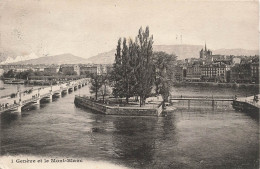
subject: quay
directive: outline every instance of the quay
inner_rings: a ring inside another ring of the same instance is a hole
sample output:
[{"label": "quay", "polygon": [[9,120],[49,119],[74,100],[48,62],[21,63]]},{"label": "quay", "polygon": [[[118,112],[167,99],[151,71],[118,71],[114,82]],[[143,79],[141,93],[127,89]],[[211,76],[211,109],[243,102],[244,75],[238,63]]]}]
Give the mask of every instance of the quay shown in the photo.
[{"label": "quay", "polygon": [[60,97],[61,97],[62,94],[72,92],[88,84],[89,80],[90,79],[85,78],[77,80],[71,81],[70,81],[60,84],[52,86],[45,87],[33,89],[30,93],[18,91],[15,97],[11,97],[11,95],[7,97],[0,98],[0,113],[8,111],[14,111],[20,113],[21,113],[22,109],[25,105],[32,104],[40,104],[40,101],[44,99],[47,100],[52,101],[53,96]]},{"label": "quay", "polygon": [[163,105],[161,101],[155,102],[152,104],[148,104],[142,107],[139,107],[138,103],[136,106],[121,106],[113,104],[110,104],[100,103],[88,97],[84,96],[75,96],[74,104],[77,106],[93,110],[99,113],[107,115],[115,115],[134,116],[157,116],[157,117],[162,115],[163,109],[162,107]]},{"label": "quay", "polygon": [[247,97],[242,97],[234,99],[233,103],[232,104],[232,105],[235,110],[242,111],[248,113],[257,113],[258,115],[260,108],[260,104],[258,99],[260,95],[259,93],[258,95]]},{"label": "quay", "polygon": [[189,82],[186,81],[182,82],[176,82],[175,81],[174,86],[178,87],[181,86],[195,86],[212,87],[229,88],[249,88],[258,89],[259,85],[258,83],[227,83],[211,82]]}]

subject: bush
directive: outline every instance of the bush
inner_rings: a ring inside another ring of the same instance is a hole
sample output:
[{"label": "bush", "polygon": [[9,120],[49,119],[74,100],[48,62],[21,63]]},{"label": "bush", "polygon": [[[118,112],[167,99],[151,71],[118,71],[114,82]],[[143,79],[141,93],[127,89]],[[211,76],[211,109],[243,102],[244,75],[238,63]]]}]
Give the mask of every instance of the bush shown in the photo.
[{"label": "bush", "polygon": [[17,96],[15,95],[17,94],[13,93],[10,95],[12,99],[13,98]]}]

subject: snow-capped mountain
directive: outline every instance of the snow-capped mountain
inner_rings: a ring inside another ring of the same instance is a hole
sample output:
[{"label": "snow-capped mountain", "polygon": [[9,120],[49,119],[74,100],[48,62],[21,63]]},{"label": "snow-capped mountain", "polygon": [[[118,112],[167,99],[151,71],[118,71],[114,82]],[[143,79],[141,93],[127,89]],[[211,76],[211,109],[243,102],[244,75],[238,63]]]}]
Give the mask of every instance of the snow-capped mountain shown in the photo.
[{"label": "snow-capped mountain", "polygon": [[10,57],[6,57],[8,58],[4,61],[2,62],[0,62],[0,64],[6,64],[18,62],[29,60],[34,59],[36,59],[40,57],[38,56],[34,53],[30,53],[32,54],[22,56],[18,56],[14,58]]}]

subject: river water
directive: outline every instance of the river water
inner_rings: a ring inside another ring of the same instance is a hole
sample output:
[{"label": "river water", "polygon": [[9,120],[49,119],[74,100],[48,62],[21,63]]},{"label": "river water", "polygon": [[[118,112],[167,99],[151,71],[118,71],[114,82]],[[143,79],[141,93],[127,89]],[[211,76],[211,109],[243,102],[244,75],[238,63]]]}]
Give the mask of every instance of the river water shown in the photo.
[{"label": "river water", "polygon": [[41,86],[36,86],[24,85],[8,84],[4,84],[4,83],[1,79],[0,82],[0,97],[9,95],[13,93],[16,93],[19,88],[22,92],[23,91],[28,89],[37,88]]},{"label": "river water", "polygon": [[[73,103],[75,94],[80,95],[89,93],[87,85],[83,88],[61,98],[55,99],[50,103],[43,103],[39,106],[31,106],[20,115],[8,113],[1,114],[1,153],[2,157],[21,155],[23,157],[66,157],[80,159],[84,161],[94,161],[97,165],[103,162],[123,167],[132,168],[170,168],[187,169],[191,168],[200,169],[202,168],[209,169],[221,168],[226,169],[254,169],[258,168],[259,139],[259,122],[258,117],[244,113],[234,111],[228,102],[219,102],[213,110],[210,103],[191,103],[190,108],[187,108],[187,103],[183,102],[177,102],[174,104],[177,110],[173,112],[168,112],[167,117],[141,117],[107,116],[99,114],[95,114],[89,110],[78,108]],[[173,90],[173,94],[182,95],[219,95],[223,94],[232,96],[236,94],[239,95],[253,95],[252,91],[245,90],[214,88],[186,87],[180,87]]]}]

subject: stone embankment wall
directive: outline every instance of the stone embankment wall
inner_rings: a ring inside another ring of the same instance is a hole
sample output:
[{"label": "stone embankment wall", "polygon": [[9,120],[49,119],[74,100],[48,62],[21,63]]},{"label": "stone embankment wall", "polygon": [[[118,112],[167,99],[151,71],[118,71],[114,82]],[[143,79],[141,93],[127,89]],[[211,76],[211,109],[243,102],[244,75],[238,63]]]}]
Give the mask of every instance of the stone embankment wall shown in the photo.
[{"label": "stone embankment wall", "polygon": [[207,82],[180,82],[182,83],[177,83],[173,84],[177,87],[180,86],[196,86],[211,87],[215,87],[232,88],[259,88],[259,84],[253,84],[237,83],[223,83]]},{"label": "stone embankment wall", "polygon": [[111,106],[102,104],[95,102],[92,100],[84,97],[76,96],[74,101],[75,105],[86,108],[91,109],[98,112],[109,115],[116,115],[135,116],[161,116],[163,110],[162,109],[162,103],[158,104],[155,108],[145,108],[131,107],[127,107]]}]

